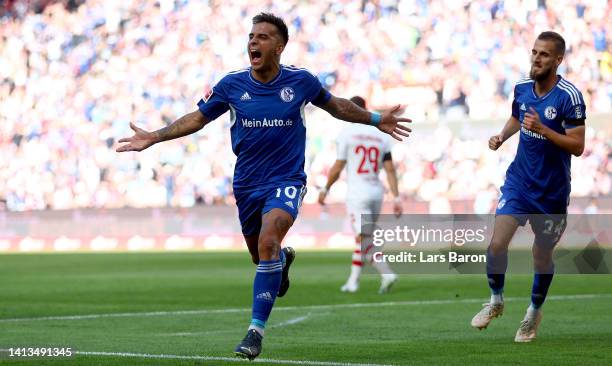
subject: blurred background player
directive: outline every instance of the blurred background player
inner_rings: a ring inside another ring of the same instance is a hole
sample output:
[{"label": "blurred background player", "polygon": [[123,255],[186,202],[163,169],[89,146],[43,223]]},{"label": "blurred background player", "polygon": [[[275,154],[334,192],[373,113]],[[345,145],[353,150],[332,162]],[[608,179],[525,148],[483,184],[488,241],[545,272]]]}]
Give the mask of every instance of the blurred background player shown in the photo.
[{"label": "blurred background player", "polygon": [[472,319],[472,326],[481,329],[486,328],[492,319],[503,314],[503,294],[508,247],[517,228],[529,221],[535,235],[532,251],[535,271],[530,305],[515,337],[515,342],[529,342],[536,338],[537,330],[542,319],[542,307],[554,275],[553,251],[566,226],[567,207],[569,203],[571,155],[580,156],[584,151],[586,109],[582,94],[574,85],[556,73],[563,60],[565,52],[565,41],[558,33],[547,31],[538,36],[531,52],[531,67],[529,78],[521,80],[515,85],[511,116],[500,134],[489,138],[489,149],[496,150],[511,136],[520,130],[520,139],[515,159],[507,170],[505,183],[501,188],[502,195],[497,207],[493,237],[488,249],[487,275],[492,294],[490,302]]},{"label": "blurred background player", "polygon": [[[352,228],[356,236],[355,240],[356,244],[352,259],[351,272],[347,281],[340,289],[344,292],[356,292],[359,287],[359,280],[364,262],[370,262],[382,277],[379,293],[386,293],[397,280],[397,276],[385,262],[372,262],[373,248],[372,244],[363,249],[362,240],[367,233],[362,228],[375,223],[381,209],[384,195],[384,187],[379,178],[380,167],[384,167],[388,181],[390,190],[394,198],[393,205],[394,212],[398,217],[402,212],[402,207],[399,195],[396,171],[392,161],[390,141],[386,135],[374,129],[359,125],[352,125],[343,129],[337,140],[337,159],[329,171],[327,183],[320,192],[318,201],[321,205],[325,204],[325,199],[329,190],[338,179],[345,165],[347,169],[347,191],[346,204]],[[349,100],[366,110],[366,103],[362,97],[354,96]],[[373,221],[362,226],[362,215]]]},{"label": "blurred background player", "polygon": [[148,132],[130,124],[135,133],[132,137],[120,139],[119,152],[144,150],[154,144],[195,133],[230,109],[232,122],[230,129],[233,152],[237,155],[233,184],[242,232],[253,261],[257,266],[253,286],[252,318],[245,337],[236,347],[235,354],[240,357],[254,359],[261,353],[265,326],[277,297],[285,294],[289,286],[288,269],[295,255],[292,249],[281,249],[281,243],[296,219],[305,192],[306,176],[304,170],[306,135],[306,123],[303,117],[303,107],[311,103],[330,113],[333,117],[351,122],[372,125],[365,127],[374,130],[373,125],[399,140],[409,135],[410,129],[397,123],[412,120],[396,116],[400,111],[399,105],[383,113],[372,113],[343,98],[334,97],[323,87],[318,79],[305,69],[280,64],[280,58],[289,40],[288,29],[283,19],[269,13],[261,13],[252,19],[252,27],[248,36],[247,49],[251,67],[227,73],[198,103],[198,110],[185,115],[166,127],[153,132]]}]

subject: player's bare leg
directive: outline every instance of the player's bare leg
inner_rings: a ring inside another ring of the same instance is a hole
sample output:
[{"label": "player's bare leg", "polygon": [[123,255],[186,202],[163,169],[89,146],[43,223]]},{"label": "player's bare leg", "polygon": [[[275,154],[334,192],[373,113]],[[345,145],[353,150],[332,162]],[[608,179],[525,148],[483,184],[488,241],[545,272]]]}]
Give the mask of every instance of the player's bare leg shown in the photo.
[{"label": "player's bare leg", "polygon": [[490,302],[483,304],[483,308],[472,318],[471,325],[474,327],[481,330],[486,328],[493,319],[502,315],[504,307],[503,298],[503,290],[507,265],[507,255],[509,244],[519,225],[518,221],[513,217],[509,215],[496,215],[493,236],[487,252],[487,274],[489,285],[492,293]]},{"label": "player's bare leg", "polygon": [[293,223],[293,219],[291,215],[283,210],[275,208],[262,216],[262,225],[258,239],[258,255],[259,261],[255,277],[254,284],[252,319],[247,334],[234,351],[237,356],[250,359],[254,359],[261,353],[265,324],[271,312],[281,284],[283,268],[280,257],[281,243]]},{"label": "player's bare leg", "polygon": [[257,234],[249,235],[244,235],[244,238],[248,248],[250,254],[252,258],[252,262],[256,265],[259,264],[259,252],[258,247],[259,237],[259,233],[255,233]]},{"label": "player's bare leg", "polygon": [[281,243],[293,223],[293,219],[291,215],[282,209],[275,208],[268,212],[262,216],[262,227],[260,233],[258,244],[259,260],[270,260],[279,258]]}]

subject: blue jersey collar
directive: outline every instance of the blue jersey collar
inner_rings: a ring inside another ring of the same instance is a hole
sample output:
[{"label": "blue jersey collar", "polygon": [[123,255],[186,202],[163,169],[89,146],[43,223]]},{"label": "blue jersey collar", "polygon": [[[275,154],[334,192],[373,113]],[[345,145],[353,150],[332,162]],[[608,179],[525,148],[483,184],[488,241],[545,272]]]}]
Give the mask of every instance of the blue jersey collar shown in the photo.
[{"label": "blue jersey collar", "polygon": [[279,70],[279,71],[275,78],[270,81],[271,82],[263,83],[257,80],[253,77],[251,73],[252,71],[252,67],[248,67],[249,73],[249,79],[254,83],[258,85],[266,86],[270,86],[276,83],[280,78],[282,74],[283,69],[283,65],[281,63]]},{"label": "blue jersey collar", "polygon": [[556,83],[550,91],[541,97],[538,97],[535,91],[535,87],[536,83],[534,79],[534,82],[531,88],[532,93],[535,99],[539,101],[546,99],[555,89],[561,80],[563,80],[562,76],[561,75],[557,75],[557,79],[558,79]]}]

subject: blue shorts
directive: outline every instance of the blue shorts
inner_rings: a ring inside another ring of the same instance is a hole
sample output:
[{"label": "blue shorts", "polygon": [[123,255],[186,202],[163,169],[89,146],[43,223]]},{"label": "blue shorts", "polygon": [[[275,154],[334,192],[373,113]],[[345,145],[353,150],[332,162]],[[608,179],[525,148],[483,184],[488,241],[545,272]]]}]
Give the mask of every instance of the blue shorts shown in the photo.
[{"label": "blue shorts", "polygon": [[514,217],[518,222],[520,226],[524,226],[528,220],[535,235],[535,243],[547,246],[554,246],[560,239],[567,225],[567,206],[560,204],[555,211],[544,212],[533,204],[522,195],[512,188],[504,186],[502,189],[502,195],[499,200],[496,211],[496,215],[508,215]]},{"label": "blue shorts", "polygon": [[253,235],[258,234],[261,228],[263,215],[275,208],[281,209],[289,213],[295,221],[296,218],[307,188],[303,185],[281,185],[279,187],[243,192],[234,191],[239,214],[239,218],[243,235]]}]

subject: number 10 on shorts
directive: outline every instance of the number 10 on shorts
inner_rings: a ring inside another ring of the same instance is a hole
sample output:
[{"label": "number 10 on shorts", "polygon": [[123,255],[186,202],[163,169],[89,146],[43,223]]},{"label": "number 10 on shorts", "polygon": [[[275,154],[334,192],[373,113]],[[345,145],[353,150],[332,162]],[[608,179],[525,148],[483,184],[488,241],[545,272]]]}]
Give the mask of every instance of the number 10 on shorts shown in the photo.
[{"label": "number 10 on shorts", "polygon": [[[298,197],[299,197],[297,204],[299,208],[303,197],[305,193],[305,186],[288,186],[283,188],[277,188],[275,197],[283,200],[287,199],[292,201]],[[297,195],[299,191],[299,196]]]}]

